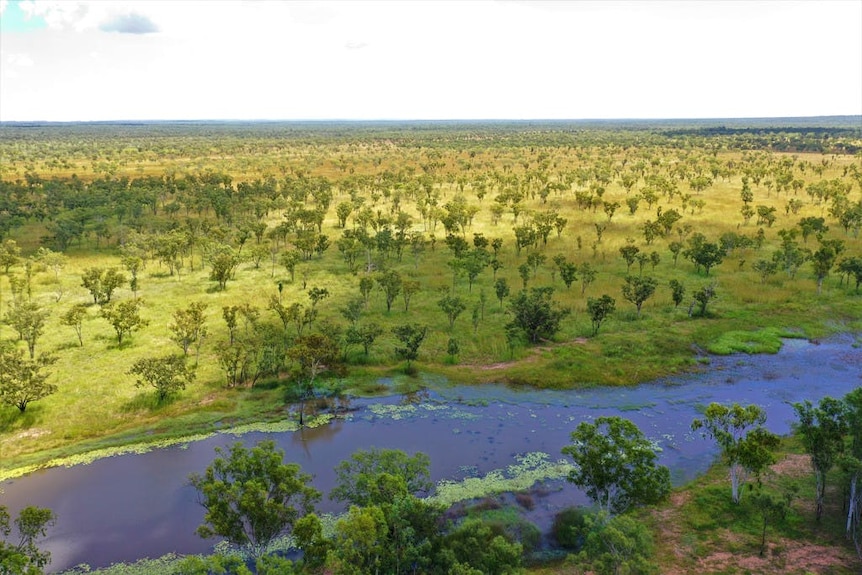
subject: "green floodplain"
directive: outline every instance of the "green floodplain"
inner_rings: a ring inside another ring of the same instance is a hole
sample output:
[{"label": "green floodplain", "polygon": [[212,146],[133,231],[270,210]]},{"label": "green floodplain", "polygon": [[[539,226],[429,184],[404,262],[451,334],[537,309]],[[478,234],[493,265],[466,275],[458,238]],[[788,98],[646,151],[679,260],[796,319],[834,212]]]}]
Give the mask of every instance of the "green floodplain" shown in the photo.
[{"label": "green floodplain", "polygon": [[[708,354],[775,353],[785,337],[819,338],[862,330],[862,117],[796,119],[568,122],[180,122],[176,123],[0,124],[0,319],[5,391],[0,390],[0,480],[58,461],[74,461],[140,444],[164,444],[226,426],[318,423],[312,399],[328,394],[379,394],[381,378],[394,378],[402,391],[418,385],[417,372],[468,384],[499,382],[550,389],[630,385],[702,367]],[[710,475],[677,497],[709,497]],[[680,513],[679,508],[643,512],[642,523],[659,528],[655,513]],[[804,540],[810,527],[798,525],[781,535]],[[575,573],[579,566],[536,567]],[[801,454],[799,444],[790,440],[783,450]],[[703,546],[724,544],[705,536]]]}]

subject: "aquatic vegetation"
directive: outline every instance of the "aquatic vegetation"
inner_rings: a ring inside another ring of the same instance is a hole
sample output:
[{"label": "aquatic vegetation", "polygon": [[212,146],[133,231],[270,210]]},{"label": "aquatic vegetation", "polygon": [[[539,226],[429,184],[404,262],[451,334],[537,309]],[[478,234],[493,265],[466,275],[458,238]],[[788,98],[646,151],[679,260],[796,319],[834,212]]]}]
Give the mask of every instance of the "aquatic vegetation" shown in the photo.
[{"label": "aquatic vegetation", "polygon": [[443,416],[449,419],[471,420],[480,418],[480,415],[457,409],[445,404],[439,403],[422,403],[420,404],[371,404],[367,408],[373,415],[379,418],[386,418],[394,420],[399,420],[411,417],[427,417],[431,414]]},{"label": "aquatic vegetation", "polygon": [[504,469],[492,470],[483,476],[466,478],[460,481],[441,480],[437,484],[435,494],[429,500],[448,507],[457,502],[478,498],[500,493],[527,490],[539,481],[564,479],[573,468],[572,464],[563,460],[552,461],[549,454],[541,452],[533,452],[516,456],[516,463]]},{"label": "aquatic vegetation", "polygon": [[41,469],[51,467],[70,467],[78,465],[86,465],[98,460],[111,457],[134,454],[143,454],[153,450],[171,447],[178,445],[182,446],[192,442],[203,440],[212,437],[215,433],[207,433],[181,437],[160,439],[149,442],[132,444],[120,446],[103,448],[51,460],[43,464],[26,466],[13,469],[0,471],[0,481],[16,478]]}]

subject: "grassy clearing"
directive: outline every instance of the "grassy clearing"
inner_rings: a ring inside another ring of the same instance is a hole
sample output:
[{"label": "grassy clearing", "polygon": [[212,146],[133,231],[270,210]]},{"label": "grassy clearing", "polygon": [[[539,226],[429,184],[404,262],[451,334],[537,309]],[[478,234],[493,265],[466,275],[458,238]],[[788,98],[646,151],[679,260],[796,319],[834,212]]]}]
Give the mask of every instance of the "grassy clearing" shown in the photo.
[{"label": "grassy clearing", "polygon": [[702,477],[674,493],[669,503],[657,509],[645,511],[641,516],[654,530],[658,547],[655,558],[662,573],[740,574],[744,573],[849,575],[860,571],[862,564],[851,542],[845,539],[843,531],[845,515],[841,503],[839,472],[834,471],[827,482],[832,485],[823,519],[818,525],[814,517],[814,480],[808,457],[801,453],[798,441],[791,437],[784,440],[778,462],[762,479],[762,490],[781,496],[787,493],[794,494],[786,519],[768,525],[766,534],[766,552],[760,557],[763,518],[752,503],[752,491],[744,490],[740,505],[732,504],[726,467],[718,464]]}]

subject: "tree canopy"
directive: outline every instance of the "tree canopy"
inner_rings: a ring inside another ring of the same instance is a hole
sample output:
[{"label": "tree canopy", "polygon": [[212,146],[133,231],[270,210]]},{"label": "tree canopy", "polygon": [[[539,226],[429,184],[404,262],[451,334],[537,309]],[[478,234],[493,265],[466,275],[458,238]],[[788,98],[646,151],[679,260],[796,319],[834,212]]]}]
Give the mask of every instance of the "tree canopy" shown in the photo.
[{"label": "tree canopy", "polygon": [[203,524],[197,528],[197,533],[204,538],[220,536],[237,545],[245,547],[255,557],[261,556],[276,537],[290,533],[294,524],[302,515],[311,513],[320,497],[320,492],[310,486],[311,476],[301,472],[300,465],[283,463],[284,453],[276,449],[273,441],[262,441],[249,450],[240,442],[233,444],[228,451],[216,448],[217,457],[202,474],[191,474],[190,483],[199,493],[199,501],[206,511]]},{"label": "tree canopy", "polygon": [[610,514],[618,514],[638,505],[655,503],[665,498],[670,492],[670,474],[667,467],[657,465],[657,449],[631,421],[617,416],[595,418],[595,424],[582,421],[571,435],[572,444],[563,448],[562,452],[574,459],[575,467],[568,476],[568,480],[584,490],[589,498],[602,510]]}]

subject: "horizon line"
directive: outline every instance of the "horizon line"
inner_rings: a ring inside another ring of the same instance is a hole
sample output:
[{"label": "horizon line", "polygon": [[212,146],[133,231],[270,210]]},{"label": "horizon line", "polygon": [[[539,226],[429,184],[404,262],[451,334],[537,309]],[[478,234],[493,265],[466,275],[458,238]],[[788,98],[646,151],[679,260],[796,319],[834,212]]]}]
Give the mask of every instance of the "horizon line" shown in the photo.
[{"label": "horizon line", "polygon": [[691,117],[615,117],[593,118],[162,118],[140,119],[133,118],[66,120],[29,119],[25,120],[0,120],[0,125],[27,124],[93,124],[168,123],[282,123],[455,123],[510,122],[514,123],[535,122],[669,122],[692,121],[709,121],[798,120],[829,119],[843,118],[848,119],[858,118],[862,122],[862,114],[826,114],[822,115],[778,116],[713,116]]}]

